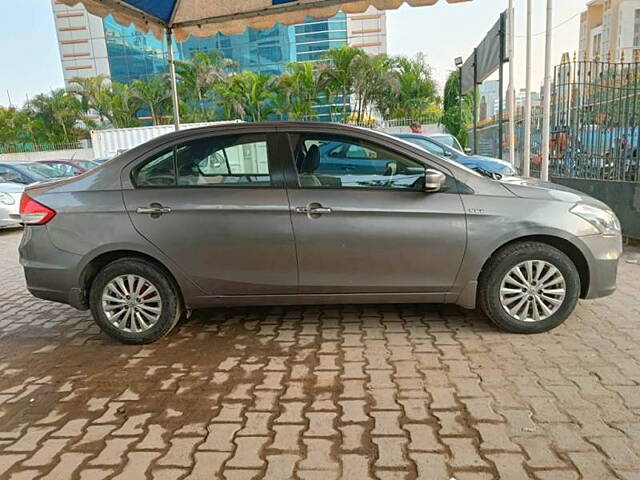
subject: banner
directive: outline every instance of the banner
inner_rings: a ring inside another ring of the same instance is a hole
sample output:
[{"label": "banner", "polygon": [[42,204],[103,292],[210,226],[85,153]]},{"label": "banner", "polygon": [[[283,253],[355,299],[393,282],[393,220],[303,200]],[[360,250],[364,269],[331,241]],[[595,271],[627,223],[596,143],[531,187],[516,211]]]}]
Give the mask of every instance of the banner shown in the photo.
[{"label": "banner", "polygon": [[[506,45],[508,45],[508,39],[507,35],[509,31],[508,23],[509,21],[509,16],[507,11],[505,11],[483,39],[476,49],[476,55],[472,54],[464,63],[462,69],[462,93],[465,94],[474,90],[474,64],[477,69],[477,76],[476,80],[478,84],[484,81],[500,67],[501,61],[508,62]],[[504,29],[502,28],[502,16],[504,16]],[[504,34],[504,40],[501,45],[501,37]],[[501,46],[505,50],[501,52]],[[475,58],[477,54],[477,66]]]}]

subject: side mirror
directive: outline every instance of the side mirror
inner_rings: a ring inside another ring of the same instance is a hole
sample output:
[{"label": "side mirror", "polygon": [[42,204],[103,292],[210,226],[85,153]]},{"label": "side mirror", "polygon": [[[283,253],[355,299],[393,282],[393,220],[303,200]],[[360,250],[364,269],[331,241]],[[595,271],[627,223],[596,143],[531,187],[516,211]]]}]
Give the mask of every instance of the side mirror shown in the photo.
[{"label": "side mirror", "polygon": [[464,153],[469,154],[471,154],[472,153],[472,149],[470,147],[466,147],[465,149],[464,147]]},{"label": "side mirror", "polygon": [[425,179],[424,192],[436,192],[440,191],[443,185],[446,180],[446,176],[442,172],[432,169],[425,169]]},{"label": "side mirror", "polygon": [[452,153],[450,151],[446,150],[444,152],[444,156],[447,157],[452,157]]}]

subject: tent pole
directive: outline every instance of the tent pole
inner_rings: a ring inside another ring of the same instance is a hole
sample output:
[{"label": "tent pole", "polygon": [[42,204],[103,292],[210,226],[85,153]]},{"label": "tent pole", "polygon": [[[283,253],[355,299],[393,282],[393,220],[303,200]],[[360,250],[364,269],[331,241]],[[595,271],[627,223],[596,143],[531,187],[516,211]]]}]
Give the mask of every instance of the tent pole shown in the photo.
[{"label": "tent pole", "polygon": [[531,85],[532,39],[532,0],[527,0],[526,45],[526,81],[524,113],[524,143],[523,166],[523,177],[530,177],[531,140]]},{"label": "tent pole", "polygon": [[170,78],[174,121],[175,131],[180,131],[180,119],[176,77],[175,68],[173,46],[173,40],[172,29],[168,28],[166,31],[167,46],[169,70]]},{"label": "tent pole", "polygon": [[551,78],[552,32],[552,21],[553,17],[552,12],[553,4],[553,0],[547,0],[546,17],[545,63],[544,87],[542,131],[542,148],[541,171],[540,178],[544,181],[548,181],[549,171],[550,135],[551,93]]},{"label": "tent pole", "polygon": [[509,68],[508,102],[509,122],[508,126],[509,146],[509,161],[515,168],[515,113],[516,109],[515,102],[515,90],[514,65],[515,61],[514,57],[515,51],[514,47],[515,39],[514,35],[515,29],[515,18],[513,4],[513,0],[509,0],[508,29]]},{"label": "tent pole", "polygon": [[498,109],[498,158],[503,160],[504,122],[503,124],[504,114],[504,68],[505,58],[506,16],[504,12],[500,16],[500,53],[499,68]]}]

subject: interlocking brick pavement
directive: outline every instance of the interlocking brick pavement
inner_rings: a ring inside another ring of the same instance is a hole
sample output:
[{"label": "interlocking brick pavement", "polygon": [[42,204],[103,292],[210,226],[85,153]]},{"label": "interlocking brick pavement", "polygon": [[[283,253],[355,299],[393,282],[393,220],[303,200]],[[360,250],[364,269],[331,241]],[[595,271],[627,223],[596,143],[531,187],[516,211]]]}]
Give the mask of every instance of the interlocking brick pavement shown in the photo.
[{"label": "interlocking brick pavement", "polygon": [[460,479],[639,479],[640,471],[640,264],[624,261],[640,255],[639,250],[628,250],[621,264],[618,293],[609,298],[581,303],[565,325],[547,334],[523,336],[499,332],[480,314],[450,306],[382,305],[221,309],[197,312],[168,337],[150,346],[121,346],[100,333],[86,312],[32,298],[25,289],[16,251],[20,233],[0,233],[0,478],[5,479],[243,479]]}]

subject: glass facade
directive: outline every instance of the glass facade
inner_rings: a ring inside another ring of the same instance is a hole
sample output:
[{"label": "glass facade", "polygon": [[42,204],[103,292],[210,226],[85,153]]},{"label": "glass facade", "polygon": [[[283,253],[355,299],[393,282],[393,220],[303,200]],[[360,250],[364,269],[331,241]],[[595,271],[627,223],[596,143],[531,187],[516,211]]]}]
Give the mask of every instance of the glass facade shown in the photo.
[{"label": "glass facade", "polygon": [[[347,16],[341,12],[334,17],[324,20],[309,19],[305,23],[293,26],[277,25],[267,30],[247,30],[240,34],[231,36],[220,34],[205,38],[191,37],[186,41],[175,45],[175,57],[180,60],[188,59],[197,51],[207,51],[220,50],[226,58],[234,60],[240,69],[275,74],[282,73],[290,61],[316,61],[321,54],[331,48],[338,47],[347,43]],[[105,36],[112,79],[122,83],[129,83],[135,79],[143,79],[166,71],[167,63],[166,44],[150,34],[143,34],[136,31],[135,27],[123,27],[109,16],[104,19]]]}]

